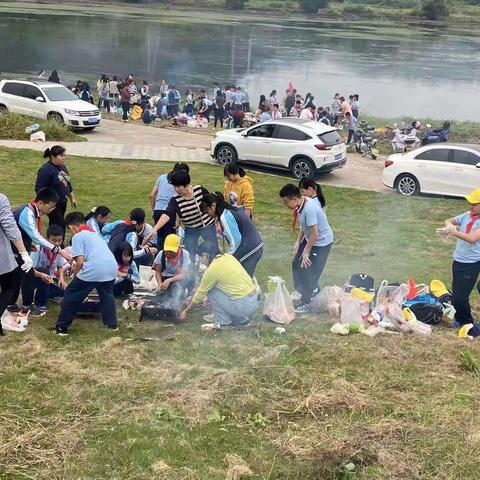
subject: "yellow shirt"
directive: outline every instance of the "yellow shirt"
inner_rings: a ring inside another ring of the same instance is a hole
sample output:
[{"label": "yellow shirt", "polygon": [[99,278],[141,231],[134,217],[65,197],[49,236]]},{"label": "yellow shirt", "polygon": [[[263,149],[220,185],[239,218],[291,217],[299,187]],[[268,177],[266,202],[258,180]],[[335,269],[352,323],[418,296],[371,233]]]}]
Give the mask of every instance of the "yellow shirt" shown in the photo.
[{"label": "yellow shirt", "polygon": [[255,289],[253,282],[251,278],[236,258],[229,254],[223,254],[215,257],[205,272],[193,299],[194,303],[199,303],[203,302],[211,288],[217,287],[233,299],[240,299],[252,293]]},{"label": "yellow shirt", "polygon": [[238,206],[242,206],[246,209],[253,210],[255,197],[254,196],[253,185],[253,181],[250,177],[246,176],[241,178],[238,182],[234,182],[226,181],[224,188],[224,197],[228,203],[236,204]]}]

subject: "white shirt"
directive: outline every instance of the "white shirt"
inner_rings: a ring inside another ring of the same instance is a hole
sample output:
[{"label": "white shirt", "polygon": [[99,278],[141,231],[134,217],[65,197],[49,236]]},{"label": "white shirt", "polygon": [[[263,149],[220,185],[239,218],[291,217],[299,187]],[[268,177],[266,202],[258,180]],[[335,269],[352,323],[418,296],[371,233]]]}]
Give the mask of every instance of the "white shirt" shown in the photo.
[{"label": "white shirt", "polygon": [[301,113],[299,118],[301,119],[308,120],[314,120],[314,116],[312,112],[309,108],[304,108]]}]

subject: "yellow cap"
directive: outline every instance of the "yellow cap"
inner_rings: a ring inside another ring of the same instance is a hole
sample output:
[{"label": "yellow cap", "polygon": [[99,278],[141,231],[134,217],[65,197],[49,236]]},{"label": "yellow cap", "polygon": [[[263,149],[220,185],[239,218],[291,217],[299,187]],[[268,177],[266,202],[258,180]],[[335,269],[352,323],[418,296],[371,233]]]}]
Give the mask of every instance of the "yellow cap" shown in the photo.
[{"label": "yellow cap", "polygon": [[466,198],[466,200],[471,204],[479,204],[480,202],[480,188],[477,188],[464,197]]},{"label": "yellow cap", "polygon": [[179,236],[175,234],[169,234],[165,239],[164,246],[163,250],[165,251],[177,253],[181,245],[181,241]]},{"label": "yellow cap", "polygon": [[450,293],[443,282],[439,280],[435,279],[432,279],[430,283],[429,289],[431,294],[438,298]]},{"label": "yellow cap", "polygon": [[472,322],[468,324],[466,324],[461,327],[458,332],[458,337],[461,338],[467,338],[470,336],[468,335],[470,330],[473,326]]}]

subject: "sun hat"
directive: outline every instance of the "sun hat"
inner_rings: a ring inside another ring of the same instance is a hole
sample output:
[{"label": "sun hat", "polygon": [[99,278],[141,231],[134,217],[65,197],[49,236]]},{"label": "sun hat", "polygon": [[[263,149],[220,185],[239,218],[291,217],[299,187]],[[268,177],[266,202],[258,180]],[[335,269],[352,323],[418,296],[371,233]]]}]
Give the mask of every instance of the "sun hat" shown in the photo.
[{"label": "sun hat", "polygon": [[163,250],[169,252],[173,252],[177,253],[181,245],[181,241],[179,236],[175,234],[169,234],[165,239],[164,246]]}]

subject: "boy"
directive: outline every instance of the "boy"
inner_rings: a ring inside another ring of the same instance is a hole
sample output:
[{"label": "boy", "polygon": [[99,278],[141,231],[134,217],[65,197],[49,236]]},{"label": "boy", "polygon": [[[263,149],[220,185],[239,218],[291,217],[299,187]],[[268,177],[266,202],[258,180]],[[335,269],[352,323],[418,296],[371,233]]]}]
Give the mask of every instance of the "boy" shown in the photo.
[{"label": "boy", "polygon": [[175,234],[169,234],[165,239],[163,251],[159,252],[154,261],[153,267],[155,271],[155,275],[159,292],[169,292],[171,297],[180,299],[186,287],[188,276],[188,271],[190,263],[190,257],[188,251],[181,247],[181,241],[179,236]]},{"label": "boy", "polygon": [[[24,305],[31,305],[29,309],[32,316],[44,316],[47,310],[47,302],[49,298],[62,297],[67,284],[64,278],[64,273],[63,268],[67,262],[59,253],[53,253],[45,247],[39,247],[38,251],[32,252],[31,257],[33,262],[35,279],[32,281],[29,279],[24,279],[22,286],[22,296]],[[63,239],[63,227],[56,225],[52,225],[48,228],[47,235],[47,240],[56,246],[61,246]]]},{"label": "boy", "polygon": [[294,246],[295,257],[292,263],[292,272],[295,289],[301,294],[300,302],[295,309],[295,313],[307,313],[313,295],[318,292],[318,282],[327,260],[333,241],[333,233],[330,227],[326,216],[319,202],[302,196],[298,187],[292,184],[287,184],[280,190],[279,194],[284,204],[290,209],[294,211],[293,218],[293,227],[294,231],[297,218],[300,223],[300,231]]},{"label": "boy", "polygon": [[113,287],[117,274],[118,265],[113,253],[109,250],[108,246],[96,232],[85,224],[85,217],[80,211],[67,214],[66,221],[67,228],[73,233],[72,242],[72,255],[75,260],[74,274],[76,275],[65,291],[61,310],[54,333],[63,336],[68,335],[68,328],[72,323],[77,312],[81,307],[83,302],[92,290],[96,289],[99,296],[101,314],[104,325],[112,331],[118,331],[115,300],[113,293]]}]

